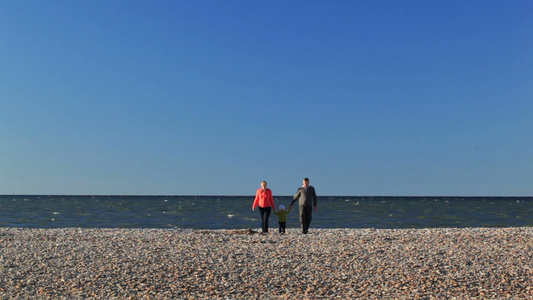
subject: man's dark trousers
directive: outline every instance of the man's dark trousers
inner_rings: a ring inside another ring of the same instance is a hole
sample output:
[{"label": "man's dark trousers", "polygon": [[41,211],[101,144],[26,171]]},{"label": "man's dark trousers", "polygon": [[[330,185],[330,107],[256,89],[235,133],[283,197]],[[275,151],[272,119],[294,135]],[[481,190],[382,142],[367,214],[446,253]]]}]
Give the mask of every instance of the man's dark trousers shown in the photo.
[{"label": "man's dark trousers", "polygon": [[311,206],[300,206],[300,221],[302,229],[302,233],[307,234],[312,218],[312,211],[313,207]]}]

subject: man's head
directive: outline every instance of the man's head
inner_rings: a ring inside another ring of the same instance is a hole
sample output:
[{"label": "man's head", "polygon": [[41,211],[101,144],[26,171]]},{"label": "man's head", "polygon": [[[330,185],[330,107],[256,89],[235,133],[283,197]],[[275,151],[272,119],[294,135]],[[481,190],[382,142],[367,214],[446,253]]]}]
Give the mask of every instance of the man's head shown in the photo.
[{"label": "man's head", "polygon": [[303,181],[303,186],[307,188],[308,186],[309,188],[310,182],[308,178],[304,178]]}]

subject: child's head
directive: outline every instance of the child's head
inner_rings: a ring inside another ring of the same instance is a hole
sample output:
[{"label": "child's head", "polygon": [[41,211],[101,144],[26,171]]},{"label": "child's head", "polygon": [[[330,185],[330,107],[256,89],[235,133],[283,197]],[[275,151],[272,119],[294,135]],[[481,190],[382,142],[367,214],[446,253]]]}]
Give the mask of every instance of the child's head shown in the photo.
[{"label": "child's head", "polygon": [[280,205],[279,208],[279,210],[285,210],[285,206],[284,205]]}]

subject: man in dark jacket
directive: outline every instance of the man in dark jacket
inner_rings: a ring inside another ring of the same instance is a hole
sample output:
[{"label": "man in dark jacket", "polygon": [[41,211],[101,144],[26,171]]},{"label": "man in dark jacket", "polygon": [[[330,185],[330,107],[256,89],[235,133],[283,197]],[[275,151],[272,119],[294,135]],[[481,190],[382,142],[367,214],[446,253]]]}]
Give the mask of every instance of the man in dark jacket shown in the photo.
[{"label": "man in dark jacket", "polygon": [[290,205],[289,210],[291,209],[293,204],[299,199],[300,215],[300,221],[302,229],[302,234],[307,234],[312,219],[312,215],[313,207],[316,212],[317,208],[317,196],[314,187],[310,186],[309,178],[305,178],[303,181],[303,186],[299,188]]}]

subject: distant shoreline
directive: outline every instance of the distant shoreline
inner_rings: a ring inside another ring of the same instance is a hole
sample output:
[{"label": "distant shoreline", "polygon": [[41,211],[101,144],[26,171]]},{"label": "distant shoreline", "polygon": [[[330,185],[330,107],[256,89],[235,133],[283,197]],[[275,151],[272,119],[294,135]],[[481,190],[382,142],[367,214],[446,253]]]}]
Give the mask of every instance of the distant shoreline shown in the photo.
[{"label": "distant shoreline", "polygon": [[[122,194],[49,194],[0,194],[0,197],[22,197],[26,196],[33,197],[240,197],[250,197],[254,199],[255,195],[148,195]],[[354,198],[395,198],[418,198],[422,199],[435,198],[439,199],[443,198],[454,199],[460,199],[464,198],[469,199],[475,199],[484,198],[488,199],[505,198],[533,199],[533,196],[404,196],[375,196],[353,195],[318,195],[319,198],[341,198],[345,197]],[[274,197],[292,197],[295,195],[274,195]]]}]

